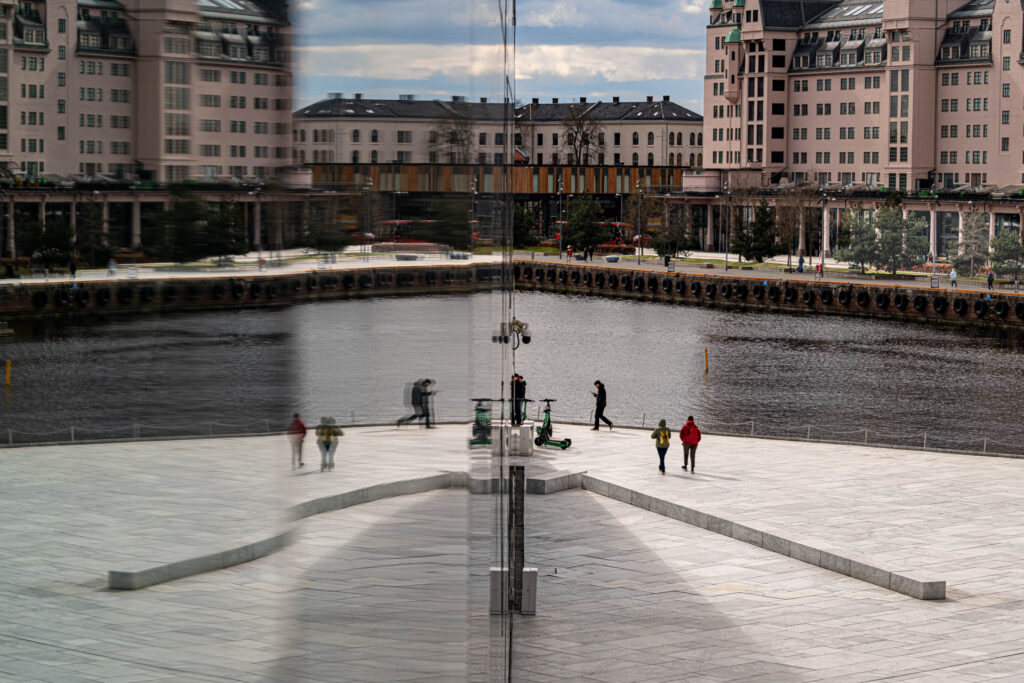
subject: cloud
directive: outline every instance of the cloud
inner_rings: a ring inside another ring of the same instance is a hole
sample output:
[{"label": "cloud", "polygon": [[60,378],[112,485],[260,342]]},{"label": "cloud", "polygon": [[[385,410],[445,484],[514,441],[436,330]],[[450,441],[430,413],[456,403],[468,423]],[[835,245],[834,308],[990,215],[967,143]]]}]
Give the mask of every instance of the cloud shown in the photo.
[{"label": "cloud", "polygon": [[526,11],[521,18],[517,18],[518,24],[525,27],[542,27],[551,28],[563,26],[581,26],[590,22],[589,18],[583,15],[575,4],[561,0],[556,2],[539,5]]},{"label": "cloud", "polygon": [[[440,75],[450,77],[471,77],[500,76],[503,71],[502,47],[498,45],[449,45],[440,53],[434,44],[380,44],[376,45],[342,45],[301,47],[296,49],[300,72],[306,76],[332,76],[344,78],[368,78],[394,80],[423,80]],[[516,72],[519,80],[530,80],[549,75],[564,80],[567,85],[595,78],[611,83],[653,80],[699,78],[704,69],[704,50],[672,48],[571,45],[527,45],[518,47],[516,55]]]}]

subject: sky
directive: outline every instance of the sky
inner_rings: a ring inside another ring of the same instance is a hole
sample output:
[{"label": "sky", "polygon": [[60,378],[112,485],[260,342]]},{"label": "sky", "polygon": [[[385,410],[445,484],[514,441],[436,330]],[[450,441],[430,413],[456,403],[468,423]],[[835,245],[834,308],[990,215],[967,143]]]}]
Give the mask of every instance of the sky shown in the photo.
[{"label": "sky", "polygon": [[[448,99],[452,94],[500,101],[503,91],[503,53],[498,9],[507,0],[296,0],[292,5],[296,36],[297,109],[325,97],[329,91],[392,99],[401,94],[413,94],[418,99]],[[704,59],[704,32],[711,0],[517,0],[516,99],[526,101],[538,96],[543,103],[556,96],[563,102],[586,96],[590,102],[620,96],[624,101],[666,96],[701,114]]]}]

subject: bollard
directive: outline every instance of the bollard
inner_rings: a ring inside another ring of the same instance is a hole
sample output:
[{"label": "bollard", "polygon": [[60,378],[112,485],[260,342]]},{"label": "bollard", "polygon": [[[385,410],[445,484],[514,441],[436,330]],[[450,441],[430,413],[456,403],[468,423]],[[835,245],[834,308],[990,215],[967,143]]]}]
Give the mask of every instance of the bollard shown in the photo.
[{"label": "bollard", "polygon": [[9,387],[11,384],[11,374],[12,360],[5,360],[5,385]]},{"label": "bollard", "polygon": [[705,361],[705,374],[708,374],[709,370],[708,350],[706,347],[704,351]]},{"label": "bollard", "polygon": [[13,445],[13,431],[12,429],[8,429],[8,439],[9,445]]},{"label": "bollard", "polygon": [[73,442],[75,441],[75,435],[74,428],[72,425],[70,428],[70,441]]},{"label": "bollard", "polygon": [[987,438],[986,436],[983,440],[983,453],[987,453]]},{"label": "bollard", "polygon": [[925,432],[923,436],[923,448],[926,449],[927,447],[927,432]]},{"label": "bollard", "polygon": [[865,431],[864,442],[866,445],[868,441],[868,429],[866,428],[863,430]]},{"label": "bollard", "polygon": [[806,439],[809,440],[810,440],[811,436],[811,426],[807,426],[807,435]]},{"label": "bollard", "polygon": [[754,421],[751,421],[750,434],[752,437],[754,434]]},{"label": "bollard", "polygon": [[646,414],[647,413],[643,413],[642,420],[642,428],[645,428]]}]

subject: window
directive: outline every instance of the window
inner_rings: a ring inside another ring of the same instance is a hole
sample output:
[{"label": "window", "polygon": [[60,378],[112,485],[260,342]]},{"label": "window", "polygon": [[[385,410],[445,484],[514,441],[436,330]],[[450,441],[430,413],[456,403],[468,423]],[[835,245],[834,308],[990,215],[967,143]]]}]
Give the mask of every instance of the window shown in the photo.
[{"label": "window", "polygon": [[246,96],[230,96],[230,107],[242,109],[246,108]]},{"label": "window", "polygon": [[352,143],[360,143],[360,132],[358,129],[354,129],[351,134],[351,139]]},{"label": "window", "polygon": [[638,166],[639,162],[639,158],[637,153],[633,153],[632,156],[632,165],[634,166]]},{"label": "window", "polygon": [[215,107],[219,108],[221,105],[221,99],[219,95],[200,95],[200,106],[207,107]]},{"label": "window", "polygon": [[168,84],[189,84],[189,72],[187,63],[180,62],[169,61],[165,63],[165,77],[164,82]]},{"label": "window", "polygon": [[[487,132],[481,132],[478,137],[478,141],[479,145],[484,146],[487,144]],[[484,161],[480,163],[485,163]]]},{"label": "window", "polygon": [[1011,44],[1011,30],[1005,29],[1003,32],[1003,44]]},{"label": "window", "polygon": [[399,130],[401,131],[397,131],[397,142],[400,144],[410,144],[412,141],[412,131],[403,131]]},{"label": "window", "polygon": [[165,95],[165,109],[170,110],[186,110],[189,108],[188,101],[189,90],[187,88],[173,87],[164,87]]},{"label": "window", "polygon": [[1010,97],[1010,84],[1007,83],[1002,85],[1002,97]]},{"label": "window", "polygon": [[66,58],[66,47],[62,45],[58,47],[58,59],[61,60],[65,60]]},{"label": "window", "polygon": [[62,87],[66,85],[66,73],[64,72],[58,72],[58,86]]},{"label": "window", "polygon": [[1005,125],[1010,123],[1010,113],[1007,109],[1001,112],[1001,123]]},{"label": "window", "polygon": [[1001,151],[1009,151],[1009,139],[1008,137],[1005,137],[1001,138]]},{"label": "window", "polygon": [[58,33],[67,33],[67,20],[64,18],[58,18]]},{"label": "window", "polygon": [[647,143],[649,146],[654,145],[655,137],[653,132],[649,132],[647,136]]}]

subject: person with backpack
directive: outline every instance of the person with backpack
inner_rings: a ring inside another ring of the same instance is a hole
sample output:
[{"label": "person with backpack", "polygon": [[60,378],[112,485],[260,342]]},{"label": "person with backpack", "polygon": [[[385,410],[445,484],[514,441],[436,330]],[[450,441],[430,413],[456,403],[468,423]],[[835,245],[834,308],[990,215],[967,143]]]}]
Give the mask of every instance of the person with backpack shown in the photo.
[{"label": "person with backpack", "polygon": [[695,454],[697,446],[701,438],[701,434],[699,428],[695,425],[693,416],[689,416],[680,433],[684,451],[684,464],[682,468],[684,471],[688,469],[689,464],[689,472],[695,472]]},{"label": "person with backpack", "polygon": [[329,471],[333,471],[334,467],[334,453],[338,443],[338,437],[343,435],[343,431],[337,427],[334,417],[322,417],[320,424],[316,429],[317,442],[321,452],[321,472]]},{"label": "person with backpack", "polygon": [[651,438],[656,440],[656,447],[659,457],[659,471],[661,475],[665,475],[665,458],[670,442],[671,432],[667,428],[665,419],[661,419],[657,429],[652,432]]}]

